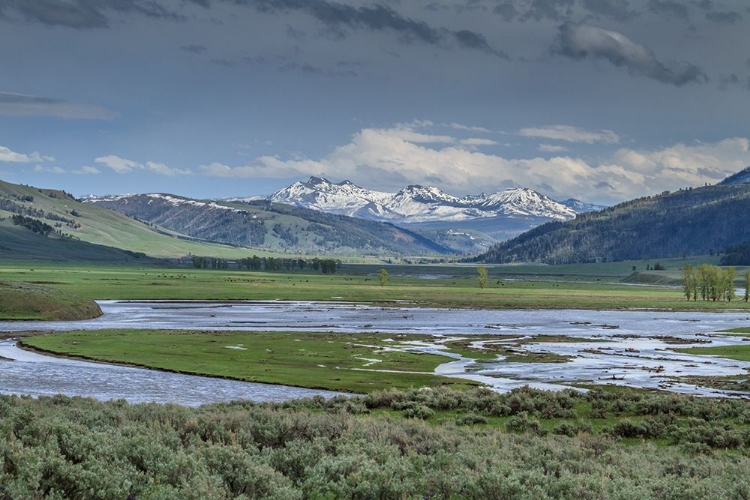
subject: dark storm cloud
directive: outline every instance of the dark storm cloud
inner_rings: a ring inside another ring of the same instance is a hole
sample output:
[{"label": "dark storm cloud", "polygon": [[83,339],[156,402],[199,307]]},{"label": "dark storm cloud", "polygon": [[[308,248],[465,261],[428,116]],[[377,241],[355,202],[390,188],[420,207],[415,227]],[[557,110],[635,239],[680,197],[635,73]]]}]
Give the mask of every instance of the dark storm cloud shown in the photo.
[{"label": "dark storm cloud", "polygon": [[740,79],[734,72],[729,74],[724,74],[720,75],[719,82],[719,88],[722,90],[726,90],[730,87],[740,85]]},{"label": "dark storm cloud", "polygon": [[557,46],[553,48],[553,52],[578,60],[590,58],[595,59],[604,59],[617,66],[624,66],[633,74],[642,75],[660,82],[680,86],[690,83],[705,83],[709,78],[697,67],[688,63],[673,64],[668,66],[657,60],[652,51],[646,47],[635,43],[621,33],[583,24],[575,24],[567,22],[559,27]]},{"label": "dark storm cloud", "polygon": [[236,4],[253,7],[262,12],[278,12],[299,11],[304,12],[333,29],[365,29],[373,31],[392,31],[398,34],[401,40],[409,42],[416,41],[433,45],[440,45],[453,42],[460,47],[505,57],[503,53],[495,50],[491,47],[484,36],[476,32],[465,30],[453,31],[441,28],[435,28],[422,21],[417,21],[404,17],[389,7],[381,5],[358,7],[321,0],[230,0]]},{"label": "dark storm cloud", "polygon": [[208,47],[201,45],[192,44],[190,45],[185,45],[179,48],[184,51],[196,54],[200,54],[206,51]]},{"label": "dark storm cloud", "polygon": [[559,21],[571,18],[574,8],[579,5],[590,15],[598,17],[610,18],[622,22],[628,21],[638,17],[639,13],[631,9],[629,0],[533,0],[529,3],[520,3],[506,0],[496,6],[492,12],[501,16],[505,22],[511,22],[517,19],[522,22],[531,21],[542,21],[546,20]]},{"label": "dark storm cloud", "polygon": [[733,24],[741,20],[742,20],[742,15],[736,12],[721,12],[711,11],[706,13],[705,18],[710,21],[717,23],[728,24]]},{"label": "dark storm cloud", "polygon": [[181,19],[178,15],[165,9],[153,0],[73,0],[69,2],[62,2],[58,0],[3,0],[0,4],[0,18],[11,19],[12,15],[20,16],[27,21],[37,22],[48,25],[63,26],[78,29],[107,28],[110,24],[105,14],[111,11],[125,13],[135,13],[154,18],[175,19]]},{"label": "dark storm cloud", "polygon": [[11,93],[0,92],[0,115],[13,116],[43,116],[65,119],[108,120],[115,118],[118,114],[97,106],[72,102],[60,99]]},{"label": "dark storm cloud", "polygon": [[527,11],[519,17],[523,21],[531,19],[538,21],[546,19],[551,20],[561,20],[566,18],[573,14],[571,10],[575,3],[575,0],[532,0]]},{"label": "dark storm cloud", "polygon": [[648,5],[648,9],[653,13],[659,15],[672,15],[680,18],[687,19],[689,14],[687,6],[685,4],[672,0],[649,0]]},{"label": "dark storm cloud", "polygon": [[494,8],[493,12],[501,16],[505,22],[512,22],[519,14],[519,12],[512,3],[504,3],[499,5]]},{"label": "dark storm cloud", "polygon": [[610,18],[622,22],[629,21],[639,16],[638,12],[630,9],[630,5],[628,0],[583,0],[583,6],[591,13],[598,16]]},{"label": "dark storm cloud", "polygon": [[279,70],[283,72],[289,71],[300,72],[304,74],[334,77],[353,77],[358,75],[354,70],[332,70],[320,67],[314,66],[308,63],[289,63],[280,67]]}]

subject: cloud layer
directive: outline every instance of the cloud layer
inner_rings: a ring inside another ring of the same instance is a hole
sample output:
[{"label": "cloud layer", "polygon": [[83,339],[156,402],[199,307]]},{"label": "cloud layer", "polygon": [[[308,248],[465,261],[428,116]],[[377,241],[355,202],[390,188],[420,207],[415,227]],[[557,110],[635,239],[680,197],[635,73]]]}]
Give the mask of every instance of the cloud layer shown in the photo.
[{"label": "cloud layer", "polygon": [[72,102],[64,100],[4,92],[0,92],[0,115],[13,116],[45,116],[63,119],[108,120],[115,118],[118,114],[97,106]]},{"label": "cloud layer", "polygon": [[[171,168],[162,163],[150,161],[145,162],[145,164],[132,160],[113,155],[109,155],[102,157],[97,157],[94,161],[99,164],[107,167],[119,174],[127,174],[139,170],[147,170],[165,176],[189,175],[193,172],[187,169],[179,169]],[[84,167],[84,171],[78,173],[99,173],[98,169],[90,167]]]},{"label": "cloud layer", "polygon": [[664,64],[657,59],[650,49],[634,42],[621,33],[589,25],[566,22],[559,27],[556,52],[567,57],[580,60],[589,58],[606,60],[616,66],[624,66],[633,74],[645,76],[660,82],[680,86],[690,83],[704,83],[708,81],[708,77],[697,66],[684,62],[680,63]]},{"label": "cloud layer", "polygon": [[[513,158],[480,152],[464,146],[461,139],[443,140],[447,136],[426,134],[418,130],[419,125],[403,124],[390,128],[367,128],[354,135],[349,143],[336,148],[320,159],[284,159],[264,155],[248,165],[233,167],[218,162],[199,167],[204,175],[223,177],[299,178],[314,175],[339,180],[349,180],[367,186],[398,188],[408,184],[433,184],[448,190],[465,194],[516,187],[530,187],[550,196],[561,198],[573,196],[597,202],[612,203],[649,194],[707,183],[715,183],[750,164],[750,155],[747,138],[731,138],[715,143],[677,144],[666,148],[649,151],[621,148],[607,157],[595,162],[567,155],[529,158]],[[563,130],[575,130],[579,140],[599,137],[602,132],[590,132],[574,127],[564,127]],[[564,148],[541,144],[539,149],[552,153],[564,153]],[[441,137],[440,141],[425,139]],[[615,138],[605,133],[603,137]],[[540,134],[532,137],[546,137]]]}]

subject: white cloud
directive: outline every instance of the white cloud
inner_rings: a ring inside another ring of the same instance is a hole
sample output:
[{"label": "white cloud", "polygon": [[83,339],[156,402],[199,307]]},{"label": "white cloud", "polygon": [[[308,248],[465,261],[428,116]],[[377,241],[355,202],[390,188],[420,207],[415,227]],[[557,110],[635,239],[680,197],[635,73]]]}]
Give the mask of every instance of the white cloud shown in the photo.
[{"label": "white cloud", "polygon": [[179,169],[171,168],[166,165],[162,163],[147,161],[146,164],[146,168],[154,172],[167,176],[186,175],[190,175],[192,172],[186,169]]},{"label": "white cloud", "polygon": [[540,144],[539,147],[539,151],[543,152],[554,153],[563,152],[567,152],[568,150],[569,149],[563,146],[546,144]]},{"label": "white cloud", "polygon": [[50,156],[44,156],[37,152],[27,154],[15,152],[4,146],[0,146],[0,162],[17,163],[46,162],[55,160],[55,158]]},{"label": "white cloud", "polygon": [[473,146],[487,146],[496,145],[499,143],[496,141],[487,139],[479,138],[470,138],[466,139],[459,140],[462,145]]},{"label": "white cloud", "polygon": [[73,170],[72,173],[82,175],[94,175],[99,174],[102,172],[100,170],[95,167],[87,166],[83,166],[83,167],[77,170]]},{"label": "white cloud", "polygon": [[578,143],[586,143],[591,144],[595,143],[614,144],[619,143],[620,138],[617,134],[610,130],[591,131],[584,129],[566,125],[555,125],[535,128],[526,128],[519,130],[521,136],[543,138]]},{"label": "white cloud", "polygon": [[449,124],[453,129],[471,132],[482,133],[492,133],[492,131],[488,129],[483,127],[473,126],[468,126],[463,124],[455,123],[456,122]]},{"label": "white cloud", "polygon": [[433,147],[408,141],[401,127],[385,129],[366,128],[354,135],[348,143],[338,147],[320,159],[283,159],[272,156],[260,157],[248,165],[233,167],[218,163],[200,166],[203,175],[223,177],[266,178],[302,178],[313,175],[326,177],[334,181],[349,180],[369,188],[393,190],[408,184],[432,184],[458,195],[499,190],[515,186],[529,187],[556,198],[573,196],[595,202],[612,203],[663,191],[717,182],[726,176],[749,165],[748,138],[733,138],[715,143],[679,144],[658,150],[644,151],[622,148],[603,160],[592,162],[570,156],[556,156],[552,158],[508,158],[484,153],[456,144]]},{"label": "white cloud", "polygon": [[[144,164],[132,160],[119,157],[115,155],[111,155],[103,157],[97,157],[94,161],[110,168],[116,172],[122,174],[130,173],[135,170],[149,170],[158,174],[167,176],[186,175],[190,175],[192,172],[186,169],[179,169],[171,168],[164,164],[158,162],[148,161]],[[83,167],[87,169],[92,167]],[[85,172],[88,173],[95,173],[93,172]]]},{"label": "white cloud", "polygon": [[101,164],[110,168],[116,172],[122,174],[130,172],[137,169],[144,169],[143,165],[135,161],[119,157],[115,155],[107,155],[109,156],[95,158],[94,162]]},{"label": "white cloud", "polygon": [[44,166],[37,164],[34,168],[34,172],[47,173],[61,174],[65,173],[65,170],[60,167],[56,166],[52,166],[50,167]]}]

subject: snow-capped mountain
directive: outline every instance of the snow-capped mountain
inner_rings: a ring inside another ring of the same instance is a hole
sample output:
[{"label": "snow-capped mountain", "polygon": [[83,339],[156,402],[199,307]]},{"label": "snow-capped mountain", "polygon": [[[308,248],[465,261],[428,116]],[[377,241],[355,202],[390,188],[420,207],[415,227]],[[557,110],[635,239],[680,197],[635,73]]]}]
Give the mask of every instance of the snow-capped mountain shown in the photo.
[{"label": "snow-capped mountain", "polygon": [[348,181],[333,183],[320,177],[312,177],[306,182],[297,182],[269,196],[268,201],[288,204],[326,212],[395,223],[411,223],[465,221],[503,216],[511,218],[520,217],[540,218],[552,220],[568,220],[574,218],[578,211],[530,189],[522,188],[510,189],[500,192],[460,198],[444,192],[437,188],[414,185],[406,187],[394,194],[364,189]]},{"label": "snow-capped mountain", "polygon": [[598,211],[608,207],[602,205],[598,205],[584,202],[574,198],[570,198],[560,202],[562,204],[572,209],[577,213],[582,213]]}]

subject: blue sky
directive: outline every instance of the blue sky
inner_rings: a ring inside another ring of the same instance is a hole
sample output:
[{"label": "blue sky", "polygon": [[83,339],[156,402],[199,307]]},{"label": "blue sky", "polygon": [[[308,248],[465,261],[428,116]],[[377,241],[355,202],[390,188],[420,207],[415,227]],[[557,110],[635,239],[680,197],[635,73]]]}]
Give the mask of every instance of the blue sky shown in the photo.
[{"label": "blue sky", "polygon": [[607,204],[653,193],[716,182],[750,164],[750,5],[744,0],[399,0],[337,2],[319,0],[0,0],[0,177],[5,181],[65,189],[75,195],[162,192],[202,198],[264,194],[313,175],[392,192],[408,184],[429,184],[456,195],[496,191],[515,186],[530,187],[559,200],[570,197]]}]

